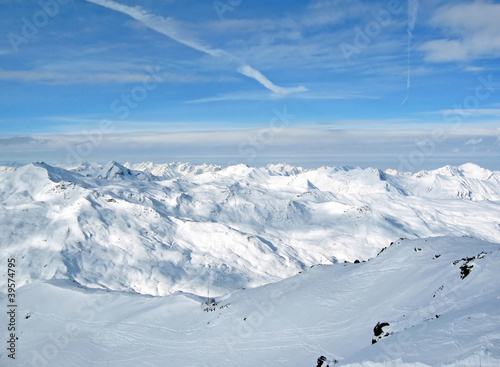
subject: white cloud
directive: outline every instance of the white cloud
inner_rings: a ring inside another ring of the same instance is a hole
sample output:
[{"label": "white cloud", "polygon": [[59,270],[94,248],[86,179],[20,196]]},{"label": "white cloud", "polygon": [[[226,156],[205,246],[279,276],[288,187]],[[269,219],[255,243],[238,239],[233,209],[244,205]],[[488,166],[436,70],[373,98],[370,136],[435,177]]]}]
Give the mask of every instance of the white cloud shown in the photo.
[{"label": "white cloud", "polygon": [[475,145],[480,143],[483,142],[483,138],[473,138],[469,140],[464,144],[467,145]]},{"label": "white cloud", "polygon": [[464,70],[470,72],[481,72],[485,70],[485,68],[483,67],[473,66],[469,66],[464,69]]},{"label": "white cloud", "polygon": [[470,57],[469,53],[466,47],[464,47],[463,42],[458,40],[435,40],[431,41],[428,41],[419,48],[426,53],[425,57],[426,61],[437,62],[442,62],[465,61]]},{"label": "white cloud", "polygon": [[442,110],[427,112],[424,114],[434,114],[445,115],[458,114],[468,116],[492,116],[496,117],[500,116],[500,109],[486,108],[478,108],[474,109],[450,109]]},{"label": "white cloud", "polygon": [[307,89],[302,86],[294,88],[286,88],[275,85],[261,73],[236,57],[221,49],[213,48],[204,42],[197,39],[186,30],[177,22],[171,18],[165,18],[149,13],[138,6],[132,7],[118,3],[112,0],[87,0],[87,1],[127,15],[140,22],[144,25],[153,30],[168,37],[169,38],[196,50],[216,58],[222,59],[229,64],[236,64],[238,72],[246,76],[255,80],[271,91],[278,94],[286,94],[306,91]]},{"label": "white cloud", "polygon": [[244,92],[238,91],[238,92],[222,94],[217,95],[188,101],[188,103],[205,103],[227,101],[243,101],[258,100],[263,101],[281,98],[282,96],[263,91],[253,91],[249,92],[245,91]]},{"label": "white cloud", "polygon": [[301,100],[337,100],[360,99],[378,99],[378,97],[367,95],[342,92],[343,93],[325,92],[326,93],[318,92],[285,95],[281,94],[273,94],[266,92],[256,91],[254,92],[237,92],[225,94],[221,94],[214,96],[188,101],[188,103],[202,103],[228,101],[249,101],[251,100],[266,101],[283,98]]},{"label": "white cloud", "polygon": [[298,92],[303,92],[308,90],[305,87],[301,86],[293,88],[286,88],[280,87],[274,84],[262,74],[257,70],[246,64],[242,64],[237,70],[242,74],[248,77],[255,79],[265,87],[270,90],[277,94],[282,95]]},{"label": "white cloud", "polygon": [[[103,84],[112,82],[121,84],[134,83],[141,83],[151,78],[151,74],[139,71],[133,72],[124,72],[86,71],[74,72],[66,71],[60,72],[40,69],[30,70],[6,70],[0,69],[0,81],[5,81],[30,82],[54,85],[87,84]],[[208,78],[204,78],[193,75],[187,75],[159,72],[155,74],[157,81],[166,82],[186,83],[204,81],[208,81]]]},{"label": "white cloud", "polygon": [[411,32],[414,30],[416,23],[418,14],[419,2],[418,0],[408,0],[408,31]]},{"label": "white cloud", "polygon": [[445,33],[445,38],[437,39],[426,42],[419,49],[425,52],[425,59],[430,62],[445,62],[468,61],[483,57],[500,56],[500,4],[493,3],[482,1],[477,1],[472,3],[465,3],[449,5],[439,8],[431,19],[431,25],[437,28],[442,28]]},{"label": "white cloud", "polygon": [[[13,135],[6,140],[0,138],[0,153],[8,154],[10,160],[40,160],[64,163],[69,153],[73,161],[81,151],[80,160],[98,161],[103,162],[112,160],[137,162],[147,160],[161,162],[174,160],[195,163],[210,163],[225,164],[239,162],[255,166],[281,162],[306,166],[337,165],[341,164],[405,169],[408,160],[418,152],[419,162],[411,165],[414,170],[433,168],[447,164],[458,165],[470,161],[492,169],[500,169],[498,157],[500,147],[493,142],[498,136],[498,129],[479,129],[475,127],[448,130],[436,140],[432,129],[388,130],[347,130],[323,128],[295,128],[290,125],[277,128],[270,125],[260,129],[178,132],[145,132],[75,135],[60,135],[50,134],[27,136],[17,140]],[[459,146],[464,146],[465,141],[477,142],[483,138],[482,144],[487,146],[481,151],[463,149],[456,153],[452,151]]]}]

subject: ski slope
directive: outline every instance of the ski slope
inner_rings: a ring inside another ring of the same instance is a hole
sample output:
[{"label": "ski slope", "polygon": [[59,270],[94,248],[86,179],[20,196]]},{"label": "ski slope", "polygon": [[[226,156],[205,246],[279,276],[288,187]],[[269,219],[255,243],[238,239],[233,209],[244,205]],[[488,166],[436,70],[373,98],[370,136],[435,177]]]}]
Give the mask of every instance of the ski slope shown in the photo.
[{"label": "ski slope", "polygon": [[[399,240],[367,262],[315,266],[285,280],[251,289],[239,290],[214,299],[207,305],[207,298],[180,292],[164,297],[159,297],[123,292],[89,289],[67,280],[36,281],[19,288],[19,338],[17,366],[117,366],[316,366],[317,359],[322,356],[331,361],[337,360],[339,366],[498,366],[500,359],[500,286],[498,279],[500,264],[500,245],[465,237],[441,237],[416,240]],[[380,339],[373,334],[377,323],[386,323]],[[0,351],[0,365],[9,366],[4,351]],[[0,324],[5,325],[6,314],[0,313]],[[465,267],[469,273],[464,277]]]}]

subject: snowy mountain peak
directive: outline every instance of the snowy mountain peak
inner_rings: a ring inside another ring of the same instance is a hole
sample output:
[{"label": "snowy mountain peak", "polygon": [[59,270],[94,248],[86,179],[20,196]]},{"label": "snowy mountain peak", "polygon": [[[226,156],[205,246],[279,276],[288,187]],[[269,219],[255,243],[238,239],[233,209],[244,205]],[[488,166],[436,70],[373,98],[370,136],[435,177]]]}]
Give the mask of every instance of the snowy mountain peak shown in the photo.
[{"label": "snowy mountain peak", "polygon": [[300,167],[295,167],[288,164],[280,163],[282,164],[268,164],[265,168],[268,173],[272,175],[290,176],[299,174],[303,172],[304,170]]},{"label": "snowy mountain peak", "polygon": [[458,167],[461,171],[464,176],[480,180],[488,180],[495,174],[491,171],[483,168],[475,164],[471,163],[467,163]]},{"label": "snowy mountain peak", "polygon": [[112,161],[98,168],[96,177],[100,179],[123,179],[130,178],[133,176],[131,171],[115,161]]},{"label": "snowy mountain peak", "polygon": [[[19,283],[23,284],[36,279],[50,279],[55,276],[72,279],[85,286],[159,295],[164,295],[180,290],[200,294],[208,285],[198,277],[207,264],[213,264],[213,281],[211,287],[214,294],[221,294],[239,288],[256,286],[280,280],[314,265],[369,259],[397,237],[414,238],[469,235],[492,242],[500,238],[500,223],[498,203],[500,199],[500,182],[494,179],[496,172],[486,180],[477,179],[478,167],[464,166],[460,175],[394,176],[375,169],[345,169],[325,168],[296,171],[288,165],[254,168],[242,164],[221,169],[211,165],[165,164],[165,176],[154,176],[145,169],[155,169],[161,165],[144,164],[142,172],[112,161],[104,165],[84,164],[67,170],[42,163],[35,163],[0,173],[0,205],[6,209],[0,212],[0,242],[2,253],[23,255],[31,270],[20,276]],[[96,257],[103,266],[95,268]],[[469,170],[476,176],[468,177]],[[48,247],[53,251],[40,251]]]},{"label": "snowy mountain peak", "polygon": [[[488,358],[499,358],[498,273],[500,258],[500,175],[470,164],[414,174],[394,174],[376,169],[326,167],[305,170],[285,165],[254,168],[243,164],[227,167],[181,163],[122,165],[114,161],[101,165],[87,163],[66,169],[39,162],[0,172],[0,252],[4,260],[16,257],[16,287],[21,300],[18,321],[21,327],[19,362],[23,365],[86,366],[106,361],[109,366],[126,367],[141,363],[154,366],[165,365],[166,344],[168,365],[269,365],[280,364],[312,366],[320,362],[367,367],[377,360],[385,365],[432,366],[448,363],[490,366]],[[48,335],[53,335],[70,323],[79,331],[65,338],[65,350],[42,356]],[[7,325],[5,312],[0,313],[0,324]],[[6,288],[0,288],[0,298],[5,297]],[[0,365],[6,353],[0,351]],[[91,360],[81,355],[97,356]]]}]

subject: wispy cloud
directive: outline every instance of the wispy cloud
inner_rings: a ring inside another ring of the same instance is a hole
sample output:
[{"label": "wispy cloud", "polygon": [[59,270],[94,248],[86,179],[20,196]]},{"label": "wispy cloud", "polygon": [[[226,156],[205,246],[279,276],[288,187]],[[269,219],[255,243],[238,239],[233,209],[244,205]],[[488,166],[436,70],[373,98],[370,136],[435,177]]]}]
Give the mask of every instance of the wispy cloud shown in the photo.
[{"label": "wispy cloud", "polygon": [[42,146],[49,141],[43,138],[28,136],[15,136],[11,137],[4,137],[0,138],[0,147],[17,147],[20,145],[33,147],[38,146]]},{"label": "wispy cloud", "polygon": [[87,0],[87,1],[127,15],[140,22],[147,27],[176,41],[186,46],[216,58],[222,59],[229,64],[235,65],[238,72],[246,76],[255,80],[274,93],[283,95],[298,92],[302,92],[308,90],[302,86],[292,88],[286,88],[278,86],[273,83],[260,72],[238,58],[221,49],[214,48],[202,41],[197,39],[182,28],[180,24],[171,18],[164,18],[150,13],[138,6],[132,7],[109,0]]},{"label": "wispy cloud", "polygon": [[[32,82],[53,85],[88,84],[94,84],[117,83],[123,84],[132,83],[142,83],[146,78],[151,78],[150,74],[138,72],[94,72],[86,71],[80,72],[63,72],[43,70],[38,69],[34,70],[8,70],[0,69],[0,80],[5,81]],[[187,75],[168,73],[157,73],[158,79],[164,82],[170,82],[185,83],[202,81],[206,81],[209,79],[191,75]]]},{"label": "wispy cloud", "polygon": [[442,28],[444,32],[444,38],[436,39],[425,42],[420,48],[425,54],[425,60],[432,62],[447,62],[468,61],[487,56],[500,56],[500,50],[500,4],[480,1],[470,3],[466,3],[447,5],[439,8],[431,19],[431,26],[438,28]]},{"label": "wispy cloud", "polygon": [[483,138],[473,138],[469,140],[464,144],[467,145],[474,145],[479,144],[483,142]]},{"label": "wispy cloud", "polygon": [[256,80],[263,85],[263,86],[277,94],[281,95],[285,95],[291,93],[308,91],[305,87],[301,86],[293,88],[286,88],[280,87],[274,84],[261,73],[247,64],[242,64],[237,70],[242,74],[248,77]]},{"label": "wispy cloud", "polygon": [[[142,120],[121,120],[113,126],[113,132],[120,133],[163,132],[175,132],[180,131],[184,132],[195,131],[203,131],[207,130],[207,121],[199,122],[200,121],[180,120],[173,121],[151,120]],[[50,132],[60,134],[71,134],[75,135],[75,131],[83,132],[98,131],[99,124],[103,121],[103,116],[69,116],[43,116],[40,120],[44,122],[47,126],[51,126]],[[220,121],[209,121],[211,131],[215,131],[227,129],[228,124]]]},{"label": "wispy cloud", "polygon": [[483,67],[473,66],[469,66],[465,68],[464,71],[471,72],[481,72],[485,70],[485,68]]},{"label": "wispy cloud", "polygon": [[478,108],[476,109],[449,109],[434,111],[427,112],[423,114],[441,115],[458,114],[468,116],[493,116],[497,117],[500,116],[500,109],[488,108]]},{"label": "wispy cloud", "polygon": [[[120,134],[108,134],[103,137],[105,144],[92,144],[92,151],[83,158],[91,161],[96,160],[101,162],[112,160],[137,162],[146,160],[164,162],[166,156],[170,160],[190,161],[194,163],[209,163],[226,164],[230,162],[240,162],[255,165],[264,165],[270,163],[285,162],[296,165],[313,166],[345,164],[349,165],[374,166],[381,168],[399,168],[402,157],[406,157],[417,149],[419,141],[429,141],[433,133],[423,130],[367,130],[305,129],[287,128],[274,134],[272,140],[253,146],[248,136],[259,136],[263,129],[160,133],[155,132]],[[415,166],[415,170],[449,164],[458,165],[471,161],[493,169],[499,169],[498,160],[499,146],[495,145],[495,140],[498,136],[498,129],[479,129],[475,127],[459,129],[450,133],[437,144],[433,153],[422,166]],[[19,139],[0,141],[0,153],[9,153],[10,160],[40,160],[63,163],[68,153],[67,146],[77,149],[81,146],[87,147],[92,143],[86,135],[57,135],[45,134]],[[477,147],[487,144],[479,151]]]},{"label": "wispy cloud", "polygon": [[196,99],[187,101],[187,103],[208,103],[212,102],[233,101],[250,101],[254,100],[260,101],[276,99],[283,97],[276,94],[260,91],[252,91],[248,92],[246,91],[244,92],[236,92],[232,93],[220,94],[214,96]]},{"label": "wispy cloud", "polygon": [[252,100],[263,101],[276,100],[286,98],[286,99],[303,100],[337,100],[360,99],[379,99],[379,97],[375,96],[343,92],[339,93],[329,92],[313,92],[298,94],[284,95],[258,91],[253,91],[249,92],[237,92],[224,94],[220,94],[215,96],[186,101],[189,103],[203,103],[229,101],[248,101]]}]

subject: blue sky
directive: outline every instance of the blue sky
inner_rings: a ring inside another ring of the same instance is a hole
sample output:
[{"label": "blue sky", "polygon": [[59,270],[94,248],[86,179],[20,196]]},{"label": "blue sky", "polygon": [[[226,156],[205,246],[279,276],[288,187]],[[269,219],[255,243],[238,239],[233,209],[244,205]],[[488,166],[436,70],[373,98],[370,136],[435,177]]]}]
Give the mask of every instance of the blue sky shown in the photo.
[{"label": "blue sky", "polygon": [[500,21],[500,3],[491,1],[464,1],[414,0],[361,1],[319,0],[304,1],[266,0],[143,0],[0,0],[0,162],[42,160],[64,162],[81,160],[160,161],[174,160],[225,164],[239,162],[256,165],[282,161],[301,165],[342,164],[417,169],[469,162],[500,170]]}]

